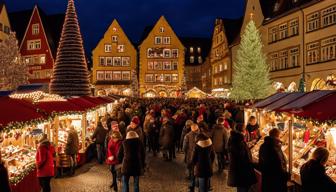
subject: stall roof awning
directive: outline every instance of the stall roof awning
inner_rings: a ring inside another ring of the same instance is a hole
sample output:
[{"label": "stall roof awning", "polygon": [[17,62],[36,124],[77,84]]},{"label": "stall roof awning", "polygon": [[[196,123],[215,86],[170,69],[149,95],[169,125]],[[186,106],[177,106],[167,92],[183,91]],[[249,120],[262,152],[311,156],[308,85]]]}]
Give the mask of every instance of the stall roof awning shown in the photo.
[{"label": "stall roof awning", "polygon": [[296,92],[294,93],[289,93],[285,96],[278,100],[268,105],[264,108],[266,110],[273,111],[277,110],[283,106],[296,100],[301,97],[305,95],[307,93]]},{"label": "stall roof awning", "polygon": [[112,103],[116,100],[109,97],[97,97],[100,99],[104,101],[108,104],[108,103]]},{"label": "stall roof awning", "polygon": [[275,94],[274,94],[259,102],[254,105],[255,108],[263,108],[280,99],[288,95],[290,93],[277,93]]},{"label": "stall roof awning", "polygon": [[317,102],[315,102],[307,106],[300,112],[295,115],[297,115],[306,118],[311,118],[316,120],[322,122],[330,120],[336,120],[336,94],[332,94],[323,98]]},{"label": "stall roof awning", "polygon": [[313,103],[317,102],[326,97],[332,94],[336,94],[336,91],[330,90],[324,90],[322,91],[313,91],[306,94],[293,102],[289,103],[286,105],[280,108],[279,111],[293,112],[293,110],[295,114],[295,111],[300,111],[304,109],[304,107],[305,107]]},{"label": "stall roof awning", "polygon": [[85,97],[81,97],[84,99],[88,101],[96,104],[97,105],[102,105],[106,104],[106,101],[104,101],[100,99],[97,97],[83,96]]},{"label": "stall roof awning", "polygon": [[0,129],[2,129],[10,124],[20,123],[38,120],[42,120],[45,116],[42,114],[37,112],[37,109],[32,106],[29,106],[29,103],[24,104],[23,105],[22,100],[9,98],[10,97],[0,97],[0,104],[1,108],[0,113]]},{"label": "stall roof awning", "polygon": [[70,113],[82,112],[86,110],[84,107],[80,107],[68,101],[54,101],[50,102],[42,102],[36,103],[36,107],[41,111],[46,113],[49,115],[59,114]]},{"label": "stall roof awning", "polygon": [[98,105],[85,99],[80,97],[74,97],[72,98],[68,98],[68,101],[71,103],[75,104],[77,106],[87,109],[92,109],[96,107]]}]

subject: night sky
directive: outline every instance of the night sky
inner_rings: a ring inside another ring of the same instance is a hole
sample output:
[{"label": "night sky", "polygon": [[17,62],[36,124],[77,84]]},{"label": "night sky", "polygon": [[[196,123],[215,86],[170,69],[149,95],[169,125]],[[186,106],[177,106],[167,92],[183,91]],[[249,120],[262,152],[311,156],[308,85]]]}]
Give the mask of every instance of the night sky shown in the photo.
[{"label": "night sky", "polygon": [[[230,18],[237,18],[243,15],[245,0],[141,0],[75,0],[77,10],[82,33],[87,54],[94,48],[114,18],[117,19],[127,35],[130,37],[133,42],[138,42],[145,27],[154,24],[162,14],[164,15],[175,31],[179,36],[198,37],[211,37],[215,17]],[[37,3],[47,14],[64,13],[66,9],[67,0],[5,0],[9,12],[31,9]]]}]

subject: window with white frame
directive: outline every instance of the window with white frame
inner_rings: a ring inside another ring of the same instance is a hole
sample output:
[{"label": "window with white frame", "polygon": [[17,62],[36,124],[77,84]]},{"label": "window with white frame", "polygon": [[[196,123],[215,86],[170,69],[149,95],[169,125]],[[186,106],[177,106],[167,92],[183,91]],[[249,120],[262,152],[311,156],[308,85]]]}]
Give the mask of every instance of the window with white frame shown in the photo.
[{"label": "window with white frame", "polygon": [[195,61],[194,56],[190,56],[189,60],[190,58],[190,63],[194,63],[194,59]]},{"label": "window with white frame", "polygon": [[122,79],[121,72],[122,71],[113,71],[113,78],[114,82],[116,80],[121,80]]},{"label": "window with white frame", "polygon": [[145,77],[145,81],[148,82],[154,82],[154,75],[152,74],[146,74]]},{"label": "window with white frame", "polygon": [[120,67],[121,65],[121,57],[113,57],[113,66]]},{"label": "window with white frame", "polygon": [[42,64],[45,64],[46,62],[46,57],[43,53],[43,55],[40,55],[40,62],[38,63]]},{"label": "window with white frame", "polygon": [[171,56],[171,50],[169,49],[164,49],[163,52],[165,58],[170,58]]},{"label": "window with white frame", "polygon": [[105,80],[105,75],[104,71],[99,71],[95,72],[97,73],[97,80]]},{"label": "window with white frame", "polygon": [[201,56],[198,56],[198,63],[202,63],[203,61]]},{"label": "window with white frame", "polygon": [[171,62],[169,61],[164,61],[163,64],[163,70],[171,70]]},{"label": "window with white frame", "polygon": [[299,66],[299,47],[294,47],[296,48],[293,48],[289,50],[290,56],[290,67],[295,67]]},{"label": "window with white frame", "polygon": [[283,69],[287,69],[288,67],[288,51],[286,50],[282,50],[284,51],[280,51],[279,54],[280,68]]},{"label": "window with white frame", "polygon": [[106,66],[113,66],[113,61],[112,57],[106,57]]},{"label": "window with white frame", "polygon": [[37,50],[41,49],[41,40],[36,40],[35,43],[35,49]]},{"label": "window with white frame", "polygon": [[154,70],[162,70],[162,62],[160,61],[154,61]]},{"label": "window with white frame", "polygon": [[147,58],[153,58],[154,56],[154,52],[152,48],[148,48],[147,51]]},{"label": "window with white frame", "polygon": [[226,63],[224,63],[224,70],[227,70],[228,68],[228,64]]},{"label": "window with white frame", "polygon": [[163,37],[163,44],[169,45],[170,43],[171,45],[171,37]]},{"label": "window with white frame", "polygon": [[41,48],[41,40],[28,40],[27,43],[27,49],[30,50],[37,50]]},{"label": "window with white frame", "polygon": [[172,49],[172,57],[174,58],[178,58],[178,49]]},{"label": "window with white frame", "polygon": [[320,13],[318,12],[314,12],[316,13],[313,13],[307,16],[307,32],[313,31],[319,28],[320,28]]},{"label": "window with white frame", "polygon": [[130,80],[130,71],[123,71],[122,74],[122,80]]},{"label": "window with white frame", "polygon": [[327,8],[323,10],[322,11],[322,27],[326,27],[331,25],[336,24],[336,5],[334,5],[332,6]]},{"label": "window with white frame", "polygon": [[33,24],[32,27],[32,34],[35,35],[39,34],[39,24],[37,23],[35,24]]},{"label": "window with white frame", "polygon": [[171,82],[171,74],[165,74],[164,77],[164,82],[169,82],[167,83]]},{"label": "window with white frame", "polygon": [[130,57],[122,57],[122,66],[127,66],[125,67],[130,66]]},{"label": "window with white frame", "polygon": [[178,76],[178,74],[172,74],[172,82],[178,82],[179,81]]},{"label": "window with white frame", "polygon": [[163,33],[165,31],[164,27],[160,27],[159,31],[161,32],[159,33]]},{"label": "window with white frame", "polygon": [[118,41],[118,36],[112,36],[112,42],[114,42],[114,43]]},{"label": "window with white frame", "polygon": [[291,20],[289,23],[289,28],[290,36],[294,36],[299,34],[299,20],[297,19],[293,19],[295,20]]},{"label": "window with white frame", "polygon": [[164,80],[164,75],[162,74],[155,74],[155,81],[158,82],[163,82]]},{"label": "window with white frame", "polygon": [[155,44],[157,45],[162,43],[162,37],[160,36],[156,36],[155,39]]},{"label": "window with white frame", "polygon": [[33,57],[29,56],[25,57],[25,63],[28,65],[33,65],[34,64]]},{"label": "window with white frame", "polygon": [[154,66],[153,61],[148,61],[147,68],[147,70],[153,70],[154,68]]},{"label": "window with white frame", "polygon": [[105,52],[111,52],[112,50],[112,45],[110,44],[105,44]]},{"label": "window with white frame", "polygon": [[112,80],[112,71],[105,71],[105,80],[110,81]]},{"label": "window with white frame", "polygon": [[321,40],[321,61],[327,61],[336,59],[336,36],[334,36],[329,38]]},{"label": "window with white frame", "polygon": [[319,56],[320,58],[319,52],[320,54],[320,46],[319,42],[315,42],[307,44],[307,64],[313,64],[319,62]]},{"label": "window with white frame", "polygon": [[219,72],[223,71],[223,65],[221,63],[219,66]]},{"label": "window with white frame", "polygon": [[269,56],[271,68],[271,71],[275,71],[281,68],[278,67],[278,53],[271,53]]},{"label": "window with white frame", "polygon": [[178,70],[178,62],[177,61],[173,61],[172,64],[172,70]]},{"label": "window with white frame", "polygon": [[269,43],[271,43],[277,41],[278,31],[278,27],[277,26],[275,27],[270,28],[268,32],[269,32]]},{"label": "window with white frame", "polygon": [[101,66],[105,66],[106,65],[105,62],[105,57],[99,57],[99,65]]},{"label": "window with white frame", "polygon": [[192,47],[191,46],[189,50],[191,54],[192,53],[194,52],[194,48]]},{"label": "window with white frame", "polygon": [[117,50],[119,53],[125,52],[125,45],[118,45]]},{"label": "window with white frame", "polygon": [[279,39],[283,39],[288,37],[288,32],[287,23],[285,23],[280,25],[279,26]]}]

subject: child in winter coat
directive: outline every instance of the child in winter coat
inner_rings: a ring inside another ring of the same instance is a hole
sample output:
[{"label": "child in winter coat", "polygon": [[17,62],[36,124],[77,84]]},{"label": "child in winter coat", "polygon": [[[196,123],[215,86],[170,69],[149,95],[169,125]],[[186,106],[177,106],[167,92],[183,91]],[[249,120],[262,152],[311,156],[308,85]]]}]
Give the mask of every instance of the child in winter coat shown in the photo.
[{"label": "child in winter coat", "polygon": [[116,165],[119,164],[118,159],[118,154],[122,141],[122,136],[120,132],[118,131],[111,131],[110,134],[111,132],[110,138],[111,138],[108,143],[107,152],[107,156],[106,163],[110,166],[110,170],[112,174],[112,185],[109,187],[114,189],[114,191],[118,191],[117,180],[117,174]]}]

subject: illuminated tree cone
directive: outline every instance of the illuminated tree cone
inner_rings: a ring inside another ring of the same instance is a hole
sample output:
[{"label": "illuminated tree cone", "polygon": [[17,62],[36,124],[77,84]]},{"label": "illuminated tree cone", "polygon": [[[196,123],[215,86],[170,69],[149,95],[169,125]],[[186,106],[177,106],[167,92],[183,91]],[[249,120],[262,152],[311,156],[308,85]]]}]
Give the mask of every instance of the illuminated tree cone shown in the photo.
[{"label": "illuminated tree cone", "polygon": [[81,34],[76,11],[75,9],[74,0],[68,0],[68,4],[65,19],[63,26],[62,33],[57,53],[56,61],[53,70],[53,74],[50,85],[50,92],[56,94],[64,96],[77,96],[90,95],[89,79],[89,75],[86,62]]}]

